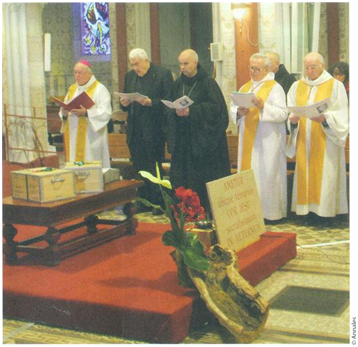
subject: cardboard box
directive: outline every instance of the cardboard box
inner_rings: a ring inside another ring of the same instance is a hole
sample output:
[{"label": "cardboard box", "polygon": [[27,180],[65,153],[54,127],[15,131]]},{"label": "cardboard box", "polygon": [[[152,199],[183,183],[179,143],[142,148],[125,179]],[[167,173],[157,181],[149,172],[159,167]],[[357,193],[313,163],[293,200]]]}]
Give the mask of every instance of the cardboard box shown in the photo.
[{"label": "cardboard box", "polygon": [[75,188],[76,194],[94,193],[103,192],[104,190],[104,182],[102,170],[102,165],[101,161],[92,161],[90,162],[82,162],[66,163],[64,169],[73,172],[75,179]]},{"label": "cardboard box", "polygon": [[15,199],[28,200],[27,181],[27,177],[26,175],[27,169],[22,170],[14,171],[13,172],[12,170],[11,175],[12,197]]},{"label": "cardboard box", "polygon": [[74,175],[66,170],[43,167],[39,168],[27,169],[23,170],[11,172],[13,193],[13,198],[26,200],[43,203],[57,201],[75,197]]},{"label": "cardboard box", "polygon": [[214,245],[218,243],[217,241],[216,232],[214,229],[206,229],[192,228],[187,231],[189,232],[197,235],[199,240],[203,244],[205,248],[209,248]]},{"label": "cardboard box", "polygon": [[105,184],[120,180],[120,170],[115,168],[104,168],[106,169],[102,169],[103,174],[104,184]]}]

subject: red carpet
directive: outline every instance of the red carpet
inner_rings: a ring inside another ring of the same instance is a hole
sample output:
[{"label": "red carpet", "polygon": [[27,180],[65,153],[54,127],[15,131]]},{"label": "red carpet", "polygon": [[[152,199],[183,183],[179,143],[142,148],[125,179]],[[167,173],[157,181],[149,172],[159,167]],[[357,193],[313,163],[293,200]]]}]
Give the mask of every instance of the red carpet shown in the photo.
[{"label": "red carpet", "polygon": [[[178,287],[177,280],[176,267],[169,254],[173,248],[163,246],[161,236],[168,226],[140,223],[135,236],[126,236],[65,260],[57,267],[51,268],[38,265],[22,265],[12,266],[4,265],[3,275],[4,295],[4,317],[31,321],[66,328],[112,335],[158,343],[178,343],[188,335],[191,324],[205,319],[207,312],[203,303],[195,291]],[[288,233],[267,233],[255,244],[238,253],[240,271],[247,280],[254,285],[296,256],[295,235]],[[28,232],[29,228],[21,227],[19,233],[22,237]]]}]

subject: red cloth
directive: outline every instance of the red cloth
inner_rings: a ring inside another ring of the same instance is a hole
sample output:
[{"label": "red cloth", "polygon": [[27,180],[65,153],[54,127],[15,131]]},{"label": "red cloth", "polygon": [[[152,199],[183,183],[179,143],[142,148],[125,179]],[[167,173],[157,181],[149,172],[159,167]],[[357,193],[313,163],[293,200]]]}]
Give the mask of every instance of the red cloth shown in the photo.
[{"label": "red cloth", "polygon": [[[188,335],[191,321],[204,320],[208,313],[196,290],[183,288],[178,286],[176,265],[169,255],[173,248],[162,245],[161,236],[169,227],[168,225],[148,224],[140,223],[136,235],[123,237],[62,261],[57,267],[48,267],[37,265],[26,265],[25,259],[21,259],[18,266],[3,265],[3,299],[4,317],[27,320],[66,328],[112,335],[158,343],[179,343]],[[244,277],[252,283],[258,283],[273,270],[290,260],[288,250],[295,254],[296,246],[288,238],[293,240],[292,234],[282,233],[269,233],[267,237],[263,236],[259,242],[238,253],[240,270]],[[39,229],[21,226],[16,237],[18,241],[37,234]],[[279,260],[278,264],[270,264]],[[84,232],[85,228],[77,232]]]}]

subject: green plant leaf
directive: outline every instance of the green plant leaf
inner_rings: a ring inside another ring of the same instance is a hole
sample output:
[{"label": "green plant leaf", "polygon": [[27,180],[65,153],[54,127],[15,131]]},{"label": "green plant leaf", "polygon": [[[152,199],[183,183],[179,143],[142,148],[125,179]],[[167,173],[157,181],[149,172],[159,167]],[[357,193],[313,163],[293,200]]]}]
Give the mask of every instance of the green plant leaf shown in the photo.
[{"label": "green plant leaf", "polygon": [[163,180],[159,178],[157,178],[150,173],[146,171],[139,171],[139,174],[143,177],[147,179],[153,183],[161,185],[169,189],[172,189],[172,186],[170,181],[168,180]]},{"label": "green plant leaf", "polygon": [[188,233],[187,232],[186,237],[179,239],[177,237],[177,241],[184,241],[179,244],[176,248],[180,251],[183,256],[184,261],[187,266],[193,269],[201,271],[207,271],[209,268],[209,260],[205,253],[204,248],[202,244],[198,239],[197,235]]},{"label": "green plant leaf", "polygon": [[187,232],[186,235],[186,245],[187,247],[191,247],[191,246],[195,247],[195,245],[198,241],[201,246],[201,244],[199,240],[197,235],[193,233]]},{"label": "green plant leaf", "polygon": [[184,247],[184,249],[179,249],[181,253],[183,256],[185,264],[189,267],[196,270],[203,271],[207,271],[209,268],[209,261],[203,250],[202,245],[198,246],[199,245],[195,244],[195,247]]},{"label": "green plant leaf", "polygon": [[163,244],[167,246],[172,246],[176,248],[180,247],[180,243],[178,239],[177,238],[176,234],[172,231],[168,231],[163,234],[162,239]]},{"label": "green plant leaf", "polygon": [[154,206],[153,205],[153,204],[147,200],[139,197],[138,196],[135,200],[140,203],[148,207]]}]

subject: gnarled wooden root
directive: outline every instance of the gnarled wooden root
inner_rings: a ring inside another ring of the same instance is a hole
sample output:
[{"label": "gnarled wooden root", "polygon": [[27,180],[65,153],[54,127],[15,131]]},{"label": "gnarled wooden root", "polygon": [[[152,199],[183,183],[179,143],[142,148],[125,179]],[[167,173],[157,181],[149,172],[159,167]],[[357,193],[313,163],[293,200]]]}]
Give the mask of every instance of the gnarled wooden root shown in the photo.
[{"label": "gnarled wooden root", "polygon": [[239,274],[237,264],[237,258],[234,251],[228,250],[219,245],[216,245],[210,248],[210,269],[206,272],[201,272],[188,268],[189,275],[199,291],[208,308],[215,316],[223,326],[227,328],[241,343],[249,343],[255,340],[264,326],[268,317],[268,302]]}]

